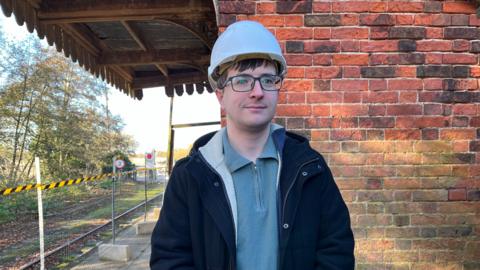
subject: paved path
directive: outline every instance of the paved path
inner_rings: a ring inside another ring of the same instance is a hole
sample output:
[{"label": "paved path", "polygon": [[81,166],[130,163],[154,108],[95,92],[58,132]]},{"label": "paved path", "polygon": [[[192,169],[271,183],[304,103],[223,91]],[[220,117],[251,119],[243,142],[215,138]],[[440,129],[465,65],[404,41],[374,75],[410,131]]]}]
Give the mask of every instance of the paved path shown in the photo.
[{"label": "paved path", "polygon": [[[131,226],[119,233],[116,237],[116,244],[125,245],[129,245],[132,251],[132,259],[127,262],[120,262],[99,260],[98,250],[94,250],[90,255],[83,259],[81,263],[72,268],[74,270],[107,270],[111,269],[130,270],[134,270],[149,269],[150,247],[150,235],[137,235],[136,232],[135,226]],[[155,220],[154,215],[149,215],[147,221],[151,221]]]}]

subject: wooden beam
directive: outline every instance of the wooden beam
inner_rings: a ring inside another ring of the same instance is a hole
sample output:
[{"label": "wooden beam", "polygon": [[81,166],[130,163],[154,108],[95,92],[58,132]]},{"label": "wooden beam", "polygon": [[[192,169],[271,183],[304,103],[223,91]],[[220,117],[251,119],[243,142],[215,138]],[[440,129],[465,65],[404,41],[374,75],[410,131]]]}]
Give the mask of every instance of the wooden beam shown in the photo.
[{"label": "wooden beam", "polygon": [[203,74],[196,72],[189,72],[189,73],[170,75],[167,79],[163,76],[154,76],[139,78],[135,78],[132,83],[132,88],[137,89],[162,86],[169,85],[182,84],[195,83],[199,83],[208,80],[207,76]]},{"label": "wooden beam", "polygon": [[169,74],[168,69],[166,65],[156,64],[155,65],[160,72],[166,77],[168,77]]},{"label": "wooden beam", "polygon": [[208,63],[210,57],[208,53],[203,50],[181,49],[165,49],[149,52],[138,51],[122,52],[106,52],[100,57],[99,64],[106,65],[134,65],[157,64],[165,64],[183,62],[194,62],[200,64]]},{"label": "wooden beam", "polygon": [[48,0],[44,0],[41,4],[41,8],[38,12],[38,18],[45,23],[72,23],[127,20],[151,20],[156,18],[175,19],[173,18],[196,19],[204,19],[208,16],[215,18],[215,12],[210,6],[202,5],[202,1],[180,0],[165,0],[159,1],[139,0],[135,1],[127,0],[72,0],[68,1]]},{"label": "wooden beam", "polygon": [[138,32],[138,31],[133,28],[132,24],[126,21],[122,21],[122,24],[126,29],[132,38],[133,38],[143,51],[147,51],[147,46],[142,36],[141,38]]}]

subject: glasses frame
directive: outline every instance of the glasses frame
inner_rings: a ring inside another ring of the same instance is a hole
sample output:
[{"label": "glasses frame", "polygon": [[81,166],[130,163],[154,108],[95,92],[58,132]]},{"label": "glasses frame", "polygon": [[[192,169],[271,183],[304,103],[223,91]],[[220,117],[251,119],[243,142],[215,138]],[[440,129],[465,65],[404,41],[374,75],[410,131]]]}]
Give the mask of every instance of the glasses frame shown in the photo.
[{"label": "glasses frame", "polygon": [[[252,91],[255,86],[256,81],[258,80],[261,88],[263,91],[272,92],[278,92],[281,88],[283,85],[283,76],[270,74],[264,74],[258,77],[255,77],[251,75],[247,74],[241,74],[230,77],[226,80],[224,84],[223,88],[227,86],[228,83],[230,83],[232,90],[236,92],[241,92],[243,93]],[[253,78],[253,81],[251,85],[249,90],[245,91],[240,91],[235,89],[232,80],[237,77],[249,77]],[[261,78],[266,76],[270,76],[277,77],[280,79],[280,85],[278,89],[272,90],[265,89],[262,84],[260,80]]]}]

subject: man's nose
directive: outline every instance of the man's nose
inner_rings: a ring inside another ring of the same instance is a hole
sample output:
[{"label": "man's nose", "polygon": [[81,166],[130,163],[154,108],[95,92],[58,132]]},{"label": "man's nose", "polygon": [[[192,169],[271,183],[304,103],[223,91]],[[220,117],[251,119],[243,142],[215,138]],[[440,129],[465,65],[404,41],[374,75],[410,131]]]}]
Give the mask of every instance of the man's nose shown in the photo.
[{"label": "man's nose", "polygon": [[263,97],[264,93],[259,80],[255,80],[254,85],[251,91],[250,92],[250,97]]}]

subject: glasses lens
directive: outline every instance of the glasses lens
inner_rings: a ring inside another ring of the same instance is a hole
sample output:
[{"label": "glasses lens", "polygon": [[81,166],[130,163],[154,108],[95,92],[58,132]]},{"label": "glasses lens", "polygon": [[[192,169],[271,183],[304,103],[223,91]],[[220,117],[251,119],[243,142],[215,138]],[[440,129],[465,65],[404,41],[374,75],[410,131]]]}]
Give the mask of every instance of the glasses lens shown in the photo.
[{"label": "glasses lens", "polygon": [[280,76],[272,75],[264,75],[260,77],[260,82],[263,89],[269,91],[275,91],[280,89],[281,87],[282,81]]},{"label": "glasses lens", "polygon": [[232,77],[231,80],[232,86],[235,91],[239,91],[243,92],[250,91],[252,88],[254,78],[250,76],[234,76],[236,77]]}]

